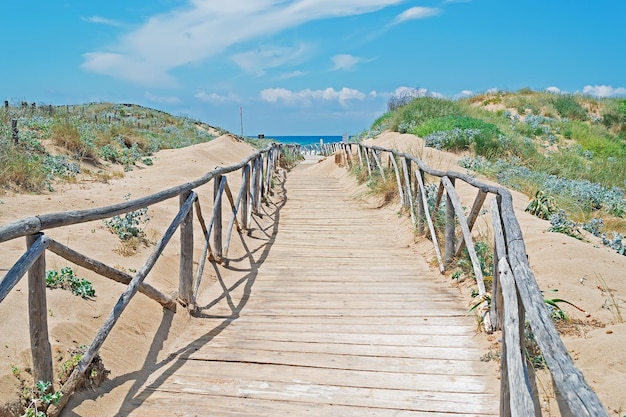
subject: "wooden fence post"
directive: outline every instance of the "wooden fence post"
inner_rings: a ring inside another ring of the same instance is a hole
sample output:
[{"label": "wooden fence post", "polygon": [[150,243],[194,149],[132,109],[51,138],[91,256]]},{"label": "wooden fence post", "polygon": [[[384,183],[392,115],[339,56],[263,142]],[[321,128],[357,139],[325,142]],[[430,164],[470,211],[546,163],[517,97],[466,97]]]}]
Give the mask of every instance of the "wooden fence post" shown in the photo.
[{"label": "wooden fence post", "polygon": [[[446,191],[446,211],[445,234],[444,260],[444,264],[446,268],[450,266],[455,255],[456,236],[455,233],[455,211],[451,200],[450,193]],[[455,181],[453,177],[449,179],[453,187]]]},{"label": "wooden fence post", "polygon": [[16,119],[12,119],[11,121],[12,137],[15,144],[16,145],[18,144],[19,140],[18,120]]},{"label": "wooden fence post", "polygon": [[[46,276],[45,250],[39,257],[28,271],[29,317],[30,341],[33,364],[33,375],[35,383],[39,381],[53,382],[53,369],[51,349],[48,333],[46,289],[45,274]],[[38,233],[26,237],[29,249],[42,234]]]},{"label": "wooden fence post", "polygon": [[222,241],[222,204],[220,192],[221,184],[223,177],[222,175],[217,175],[214,179],[214,245],[214,249],[215,261],[221,262],[223,246]]},{"label": "wooden fence post", "polygon": [[[183,305],[187,306],[192,301],[193,293],[193,249],[194,245],[193,238],[193,205],[180,225],[180,253],[179,276],[179,299]],[[179,203],[182,208],[191,193],[190,191],[179,194]]]},{"label": "wooden fence post", "polygon": [[405,157],[401,159],[403,171],[405,188],[404,201],[404,205],[409,208],[413,227],[415,228],[417,225],[417,220],[415,215],[414,204],[413,202],[414,200],[411,187],[411,160]]},{"label": "wooden fence post", "polygon": [[[417,231],[418,235],[422,235],[425,233],[426,213],[427,207],[424,202],[426,198],[417,198],[418,207],[417,214]],[[416,171],[416,177],[419,176],[418,181],[419,182],[417,196],[419,197],[421,192],[425,196],[426,193],[424,178],[424,174],[422,170],[418,168]],[[421,189],[421,191],[418,190]]]},{"label": "wooden fence post", "polygon": [[250,207],[250,197],[251,192],[250,181],[250,174],[251,168],[250,164],[246,164],[243,169],[242,176],[242,180],[244,184],[245,191],[242,197],[242,222],[244,230],[249,230],[251,221],[250,214],[251,214]]},{"label": "wooden fence post", "polygon": [[372,176],[372,169],[370,160],[369,156],[370,152],[369,148],[364,148],[365,157],[366,161],[367,168],[368,170],[368,175],[370,179]]},{"label": "wooden fence post", "polygon": [[9,102],[10,101],[6,100],[4,102],[4,108],[5,112],[8,112],[9,110]]}]

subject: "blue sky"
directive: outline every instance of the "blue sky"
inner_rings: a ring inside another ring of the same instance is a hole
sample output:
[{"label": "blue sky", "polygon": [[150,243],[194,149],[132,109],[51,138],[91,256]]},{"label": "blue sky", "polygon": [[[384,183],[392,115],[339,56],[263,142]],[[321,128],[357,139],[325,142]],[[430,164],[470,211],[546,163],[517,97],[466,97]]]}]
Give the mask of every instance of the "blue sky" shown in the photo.
[{"label": "blue sky", "polygon": [[385,111],[388,97],[400,88],[412,88],[451,98],[492,90],[551,89],[566,92],[582,92],[603,97],[626,95],[626,0],[528,0],[524,1],[478,0],[407,1],[397,0],[135,0],[82,1],[74,0],[22,0],[3,3],[0,19],[3,37],[0,70],[0,99],[55,104],[73,104],[96,101],[131,102],[198,119],[238,133],[240,129],[239,111],[242,107],[245,135],[337,135],[358,133]]}]

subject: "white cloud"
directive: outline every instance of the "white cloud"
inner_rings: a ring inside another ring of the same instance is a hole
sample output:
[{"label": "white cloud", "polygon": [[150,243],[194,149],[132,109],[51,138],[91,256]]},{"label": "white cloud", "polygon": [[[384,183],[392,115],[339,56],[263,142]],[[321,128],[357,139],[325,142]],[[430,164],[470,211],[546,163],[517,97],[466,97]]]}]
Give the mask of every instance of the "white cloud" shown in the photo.
[{"label": "white cloud", "polygon": [[306,72],[298,70],[287,73],[285,73],[281,74],[274,79],[276,80],[283,80],[290,79],[306,75],[308,73]]},{"label": "white cloud", "polygon": [[367,62],[371,62],[371,59],[367,59],[347,54],[340,54],[332,57],[333,66],[330,71],[346,70],[345,71],[353,70],[357,64]]},{"label": "white cloud", "polygon": [[159,67],[153,66],[149,60],[138,57],[131,57],[124,54],[108,52],[93,52],[84,54],[85,62],[80,66],[89,71],[107,75],[141,85],[165,87],[174,87],[178,85],[175,79],[167,73],[166,67]]},{"label": "white cloud", "polygon": [[91,23],[107,25],[107,26],[120,27],[124,26],[124,23],[114,20],[105,18],[98,16],[93,16],[86,18],[82,18],[83,21],[89,22]]},{"label": "white cloud", "polygon": [[417,6],[406,10],[397,16],[394,20],[393,24],[398,24],[406,21],[420,19],[437,16],[443,13],[443,10],[438,8],[424,7]]},{"label": "white cloud", "polygon": [[148,92],[147,91],[144,95],[146,99],[147,99],[152,102],[160,104],[180,104],[181,102],[180,98],[173,96],[164,97],[160,96],[156,96]]},{"label": "white cloud", "polygon": [[471,96],[475,94],[472,90],[462,90],[454,97],[457,98],[466,98]]},{"label": "white cloud", "polygon": [[555,86],[550,86],[545,89],[545,91],[552,93],[557,94],[561,93],[561,89]]},{"label": "white cloud", "polygon": [[604,85],[594,86],[588,85],[583,88],[583,93],[599,97],[604,97],[621,96],[626,95],[626,88],[622,87],[614,88],[611,86]]},{"label": "white cloud", "polygon": [[138,84],[148,85],[173,84],[174,80],[169,73],[172,69],[191,64],[197,64],[226,50],[231,46],[278,33],[286,29],[317,20],[370,13],[402,2],[403,0],[292,0],[230,0],[226,3],[213,0],[189,0],[185,6],[162,14],[154,15],[136,29],[121,36],[115,44],[103,50],[92,51],[85,54],[82,66],[86,70],[119,78]]},{"label": "white cloud", "polygon": [[271,88],[262,90],[260,94],[261,100],[271,103],[283,102],[285,104],[294,106],[299,105],[308,105],[314,102],[319,102],[323,101],[328,102],[337,102],[343,106],[347,106],[349,101],[354,100],[362,101],[366,98],[365,94],[355,89],[345,87],[338,91],[332,88],[327,88],[323,90],[316,90],[306,89],[298,91],[294,91],[282,88]]},{"label": "white cloud", "polygon": [[486,90],[486,93],[489,94],[495,94],[499,92],[500,90],[498,88],[494,87],[492,88],[490,88]]},{"label": "white cloud", "polygon": [[194,96],[196,98],[202,101],[213,104],[235,103],[241,101],[237,95],[233,93],[229,93],[226,95],[222,95],[215,93],[209,93],[203,90],[198,90]]},{"label": "white cloud", "polygon": [[252,73],[258,75],[264,75],[265,69],[278,67],[287,64],[292,66],[301,63],[310,49],[306,44],[301,44],[295,47],[264,46],[250,51],[233,55],[231,58],[241,69],[248,73]]}]

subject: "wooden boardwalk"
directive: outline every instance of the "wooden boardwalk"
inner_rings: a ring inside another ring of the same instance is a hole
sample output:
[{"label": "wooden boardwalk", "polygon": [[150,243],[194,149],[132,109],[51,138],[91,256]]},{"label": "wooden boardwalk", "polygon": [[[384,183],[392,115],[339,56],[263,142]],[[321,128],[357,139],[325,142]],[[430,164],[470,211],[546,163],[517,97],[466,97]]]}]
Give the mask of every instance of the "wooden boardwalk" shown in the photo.
[{"label": "wooden boardwalk", "polygon": [[483,352],[475,345],[476,324],[455,292],[435,277],[423,258],[413,253],[390,232],[380,212],[353,201],[336,179],[312,174],[305,163],[291,172],[286,183],[287,202],[281,211],[277,233],[266,259],[259,265],[254,281],[247,286],[245,306],[234,316],[212,316],[200,321],[188,336],[189,344],[183,352],[177,352],[176,367],[161,367],[120,410],[120,415],[217,416],[478,416],[497,415],[498,396],[486,391],[486,365],[478,360]]}]

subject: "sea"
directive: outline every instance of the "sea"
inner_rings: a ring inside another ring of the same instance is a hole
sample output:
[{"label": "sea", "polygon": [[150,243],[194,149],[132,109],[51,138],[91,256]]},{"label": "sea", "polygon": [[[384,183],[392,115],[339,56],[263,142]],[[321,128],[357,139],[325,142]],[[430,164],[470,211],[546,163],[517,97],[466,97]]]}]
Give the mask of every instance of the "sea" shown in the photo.
[{"label": "sea", "polygon": [[321,139],[325,143],[333,143],[342,141],[343,136],[339,135],[321,135],[299,136],[277,136],[269,135],[265,134],[265,139],[269,139],[274,140],[277,142],[288,144],[295,144],[302,145],[319,144]]}]

